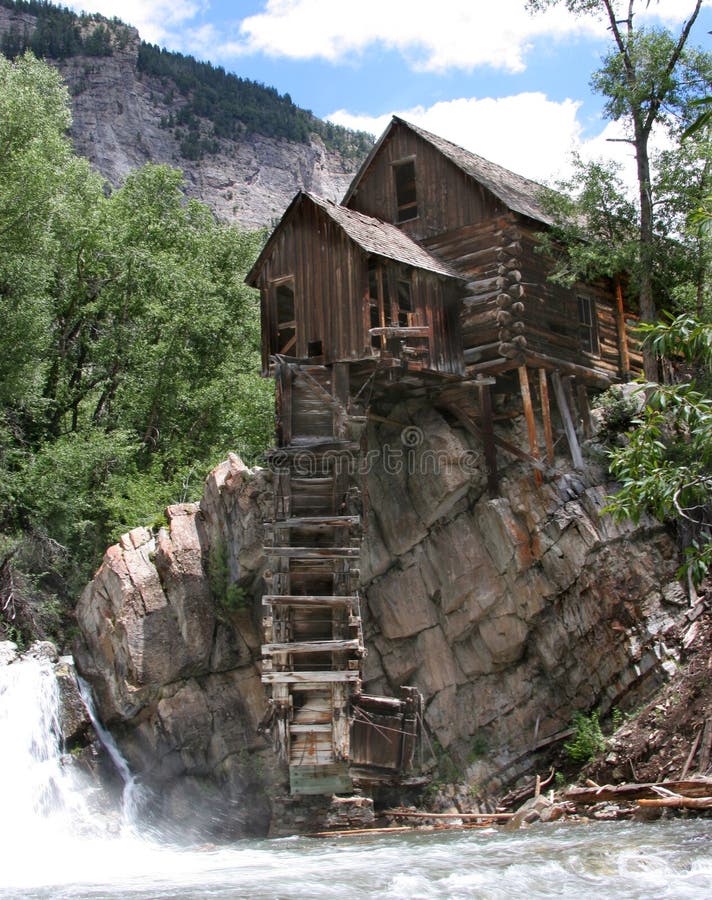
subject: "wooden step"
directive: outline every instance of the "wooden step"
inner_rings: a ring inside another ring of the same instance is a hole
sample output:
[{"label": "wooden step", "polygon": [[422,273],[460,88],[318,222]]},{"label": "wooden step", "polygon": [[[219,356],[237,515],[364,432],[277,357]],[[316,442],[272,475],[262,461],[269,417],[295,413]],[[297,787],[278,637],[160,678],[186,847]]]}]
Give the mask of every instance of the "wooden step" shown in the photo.
[{"label": "wooden step", "polygon": [[360,525],[362,519],[357,515],[351,516],[347,515],[341,516],[338,515],[334,516],[316,516],[292,517],[285,519],[272,522],[265,522],[263,526],[276,528],[283,527],[298,527],[302,528],[326,526],[329,527],[356,527]]},{"label": "wooden step", "polygon": [[263,672],[261,676],[263,683],[272,684],[286,683],[299,684],[315,684],[349,682],[356,682],[360,680],[360,674],[358,670],[334,670],[330,671],[291,671]]},{"label": "wooden step", "polygon": [[289,725],[290,734],[321,733],[330,734],[332,730],[332,726],[331,721],[327,723],[293,723]]},{"label": "wooden step", "polygon": [[270,556],[285,558],[314,559],[359,558],[361,552],[360,547],[264,547],[265,553]]},{"label": "wooden step", "polygon": [[274,653],[289,653],[298,654],[322,652],[347,652],[363,650],[363,646],[357,639],[343,639],[341,640],[301,641],[278,643],[271,643],[262,645],[262,655],[268,655]]},{"label": "wooden step", "polygon": [[265,457],[269,462],[290,458],[294,456],[308,458],[313,455],[333,454],[337,456],[341,454],[356,454],[360,452],[360,445],[354,441],[340,440],[322,436],[304,436],[295,439],[288,445],[272,449],[266,452]]},{"label": "wooden step", "polygon": [[340,607],[351,606],[357,603],[359,598],[358,595],[263,595],[262,599],[264,603],[271,605],[285,605],[299,607],[317,607],[321,606],[334,607]]}]

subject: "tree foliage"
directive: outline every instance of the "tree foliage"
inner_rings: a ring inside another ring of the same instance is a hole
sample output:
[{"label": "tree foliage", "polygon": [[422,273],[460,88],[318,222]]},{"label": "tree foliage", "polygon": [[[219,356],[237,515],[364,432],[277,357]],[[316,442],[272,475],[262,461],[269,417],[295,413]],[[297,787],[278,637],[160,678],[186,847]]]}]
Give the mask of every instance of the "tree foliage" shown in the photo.
[{"label": "tree foliage", "polygon": [[48,575],[26,569],[17,583],[53,585],[66,596],[90,575],[108,541],[137,524],[150,524],[166,504],[197,498],[207,470],[234,448],[250,462],[258,457],[270,438],[272,405],[269,386],[259,378],[258,306],[254,294],[242,281],[262,243],[264,236],[217,223],[205,205],[185,199],[181,172],[153,164],[129,175],[122,187],[111,194],[87,163],[74,155],[66,133],[70,121],[67,93],[55,71],[28,54],[12,62],[0,57],[0,359],[0,543],[22,547],[6,565],[45,565],[47,556],[36,547],[55,548]]},{"label": "tree foliage", "polygon": [[686,313],[659,323],[641,327],[654,355],[685,364],[685,381],[669,384],[647,383],[639,388],[645,399],[641,412],[632,422],[633,428],[625,445],[611,451],[610,469],[613,475],[621,484],[620,490],[610,499],[608,510],[618,519],[630,519],[636,523],[644,511],[660,520],[675,523],[686,557],[685,568],[698,584],[712,561],[712,400],[710,396],[710,374],[712,370],[712,326]]}]

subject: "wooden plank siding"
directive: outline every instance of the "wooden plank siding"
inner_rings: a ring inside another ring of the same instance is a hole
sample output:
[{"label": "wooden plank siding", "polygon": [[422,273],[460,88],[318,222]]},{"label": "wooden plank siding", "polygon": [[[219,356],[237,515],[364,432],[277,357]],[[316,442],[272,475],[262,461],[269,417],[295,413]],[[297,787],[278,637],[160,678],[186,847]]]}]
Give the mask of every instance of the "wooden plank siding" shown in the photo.
[{"label": "wooden plank siding", "polygon": [[[463,353],[467,364],[487,362],[501,357],[504,346],[520,336],[520,347],[503,351],[512,357],[516,350],[555,359],[592,369],[592,379],[597,374],[614,379],[625,378],[627,374],[621,366],[614,287],[612,283],[577,284],[571,289],[550,282],[551,263],[536,250],[539,244],[537,228],[523,217],[510,213],[484,222],[453,229],[423,241],[423,245],[432,253],[443,258],[467,278],[467,293],[462,302],[459,315]],[[581,344],[578,295],[589,297],[595,305],[598,352],[588,353]],[[642,361],[637,342],[629,331],[628,337],[633,373],[639,373]]]},{"label": "wooden plank siding", "polygon": [[[425,140],[403,125],[396,124],[359,182],[357,190],[348,203],[349,207],[384,221],[396,224],[413,239],[421,241],[433,236],[496,216],[505,211],[504,206],[483,188],[476,184]],[[415,163],[418,213],[416,218],[401,223],[397,222],[397,206],[393,163],[412,158]]]},{"label": "wooden plank siding", "polygon": [[[428,327],[427,351],[419,362],[422,368],[454,375],[464,375],[456,310],[458,295],[457,282],[434,273],[365,253],[316,205],[305,201],[274,236],[271,252],[264,262],[255,282],[261,291],[263,375],[269,373],[270,357],[278,351],[276,290],[288,280],[293,287],[296,328],[296,344],[288,356],[307,360],[317,344],[320,348],[319,362],[326,364],[359,360],[379,355],[371,343],[369,309],[369,259],[374,259],[391,298],[396,294],[398,280],[406,277],[410,282],[414,324]],[[398,325],[387,314],[385,325]]]}]

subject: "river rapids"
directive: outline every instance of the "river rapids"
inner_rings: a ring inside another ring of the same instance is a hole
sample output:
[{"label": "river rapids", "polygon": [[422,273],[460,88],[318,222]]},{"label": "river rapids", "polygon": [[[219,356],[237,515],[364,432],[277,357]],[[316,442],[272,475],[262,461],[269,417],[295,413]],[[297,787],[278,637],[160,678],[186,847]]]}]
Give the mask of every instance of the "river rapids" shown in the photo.
[{"label": "river rapids", "polygon": [[709,819],[673,819],[651,823],[594,823],[541,825],[513,833],[494,829],[319,839],[248,840],[229,845],[181,845],[141,824],[139,809],[126,772],[125,807],[109,813],[93,800],[91,783],[62,755],[57,716],[57,692],[51,664],[43,660],[22,659],[0,668],[0,762],[2,801],[0,820],[0,898],[147,898],[285,898],[449,898],[545,898],[554,897],[641,898],[707,898],[712,896],[712,824]]}]

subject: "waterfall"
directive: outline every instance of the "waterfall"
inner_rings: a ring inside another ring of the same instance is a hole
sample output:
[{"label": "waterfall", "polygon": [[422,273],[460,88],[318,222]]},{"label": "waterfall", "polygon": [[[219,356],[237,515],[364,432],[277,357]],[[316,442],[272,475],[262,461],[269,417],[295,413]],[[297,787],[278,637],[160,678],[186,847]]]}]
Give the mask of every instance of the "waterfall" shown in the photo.
[{"label": "waterfall", "polygon": [[4,815],[0,817],[0,844],[6,852],[25,847],[30,840],[35,845],[39,836],[54,843],[72,837],[85,837],[105,834],[117,828],[116,816],[112,818],[103,789],[68,755],[64,755],[59,719],[60,697],[53,665],[48,659],[25,656],[0,667],[0,768],[3,776],[3,801]]},{"label": "waterfall", "polygon": [[140,811],[149,800],[148,792],[138,784],[112,735],[99,720],[90,687],[81,677],[77,676],[77,681],[81,697],[98,738],[101,744],[114,765],[123,782],[122,805],[123,821],[124,825],[133,830],[137,830]]}]

